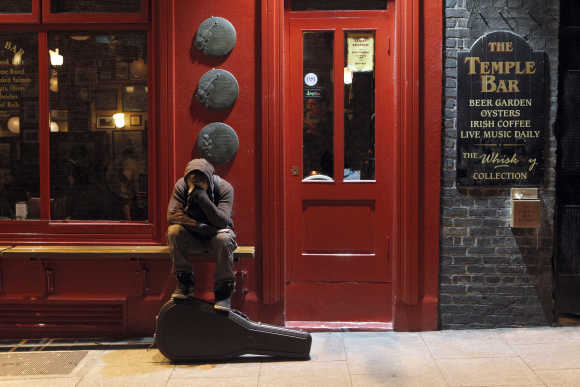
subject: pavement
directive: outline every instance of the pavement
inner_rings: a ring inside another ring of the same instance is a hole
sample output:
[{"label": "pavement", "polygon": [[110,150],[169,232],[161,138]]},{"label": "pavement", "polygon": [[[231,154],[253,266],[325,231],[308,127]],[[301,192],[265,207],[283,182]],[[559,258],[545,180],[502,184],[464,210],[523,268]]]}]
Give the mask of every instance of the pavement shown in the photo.
[{"label": "pavement", "polygon": [[94,350],[87,349],[48,351],[6,351],[0,354],[0,386],[77,386],[81,387],[96,386],[180,386],[212,387],[265,386],[365,386],[580,386],[580,327],[538,327],[508,329],[439,331],[415,333],[401,332],[330,332],[314,333],[310,361],[288,361],[258,357],[243,358],[233,362],[178,365],[170,363],[156,348]]}]

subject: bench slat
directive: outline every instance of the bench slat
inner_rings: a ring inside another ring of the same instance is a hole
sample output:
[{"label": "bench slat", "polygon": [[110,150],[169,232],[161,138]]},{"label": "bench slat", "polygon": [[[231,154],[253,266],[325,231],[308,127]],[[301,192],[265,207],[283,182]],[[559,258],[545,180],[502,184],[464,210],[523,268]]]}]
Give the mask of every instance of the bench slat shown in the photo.
[{"label": "bench slat", "polygon": [[[167,246],[125,246],[84,245],[80,246],[6,246],[4,251],[0,245],[0,250],[4,257],[11,258],[23,257],[34,258],[93,258],[97,257],[102,258],[136,257],[166,259],[168,258],[169,250]],[[255,255],[255,246],[240,246],[234,252],[235,258],[253,258]]]}]

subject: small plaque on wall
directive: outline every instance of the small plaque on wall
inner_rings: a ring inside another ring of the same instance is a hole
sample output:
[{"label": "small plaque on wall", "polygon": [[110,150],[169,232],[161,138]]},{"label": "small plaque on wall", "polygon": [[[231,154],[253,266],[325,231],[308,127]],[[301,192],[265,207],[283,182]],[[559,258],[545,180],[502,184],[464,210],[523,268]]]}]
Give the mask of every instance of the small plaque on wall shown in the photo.
[{"label": "small plaque on wall", "polygon": [[542,184],[544,172],[544,138],[547,131],[547,118],[546,57],[544,51],[534,51],[523,38],[511,32],[500,31],[487,34],[479,38],[468,51],[458,51],[458,84],[457,151],[457,186],[538,186]]}]

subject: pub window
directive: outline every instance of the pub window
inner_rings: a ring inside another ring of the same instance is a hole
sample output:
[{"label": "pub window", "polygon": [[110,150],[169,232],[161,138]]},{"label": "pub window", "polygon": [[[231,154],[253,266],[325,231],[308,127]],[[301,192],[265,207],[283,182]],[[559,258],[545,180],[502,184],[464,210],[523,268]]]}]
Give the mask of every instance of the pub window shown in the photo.
[{"label": "pub window", "polygon": [[139,12],[141,7],[141,0],[81,0],[50,0],[51,12],[56,13],[125,13],[132,13]]},{"label": "pub window", "polygon": [[31,13],[32,9],[33,1],[31,0],[5,0],[0,3],[0,13],[9,13],[7,14],[16,13]]},{"label": "pub window", "polygon": [[319,10],[385,10],[387,7],[387,0],[362,0],[358,1],[348,0],[291,0],[291,10],[296,11]]},{"label": "pub window", "polygon": [[[148,80],[149,48],[149,24],[137,23],[133,26],[124,23],[122,31],[115,31],[115,25],[93,27],[72,21],[65,28],[58,26],[51,30],[38,24],[20,32],[17,24],[12,24],[10,30],[0,32],[0,221],[15,225],[36,220],[66,224],[81,221],[86,232],[116,233],[109,227],[117,222],[147,223],[149,219],[149,139],[151,130],[149,110],[151,87]],[[143,0],[113,1],[89,1],[47,0],[52,12],[101,12],[113,15],[116,24],[121,13],[141,12]],[[28,12],[23,0],[19,0],[11,9],[10,0],[1,12]]]}]

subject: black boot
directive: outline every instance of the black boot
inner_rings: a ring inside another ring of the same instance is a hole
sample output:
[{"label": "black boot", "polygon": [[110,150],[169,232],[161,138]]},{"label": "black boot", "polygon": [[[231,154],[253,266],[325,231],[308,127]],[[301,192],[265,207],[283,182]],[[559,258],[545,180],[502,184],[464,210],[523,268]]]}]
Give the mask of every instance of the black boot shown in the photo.
[{"label": "black boot", "polygon": [[194,278],[193,273],[185,272],[176,273],[177,282],[177,286],[175,290],[172,295],[172,298],[177,299],[182,299],[193,298],[194,292]]},{"label": "black boot", "polygon": [[235,280],[228,280],[226,281],[220,281],[215,283],[214,290],[215,302],[214,307],[215,309],[226,310],[230,310],[231,306],[231,296],[234,291],[235,287]]}]

